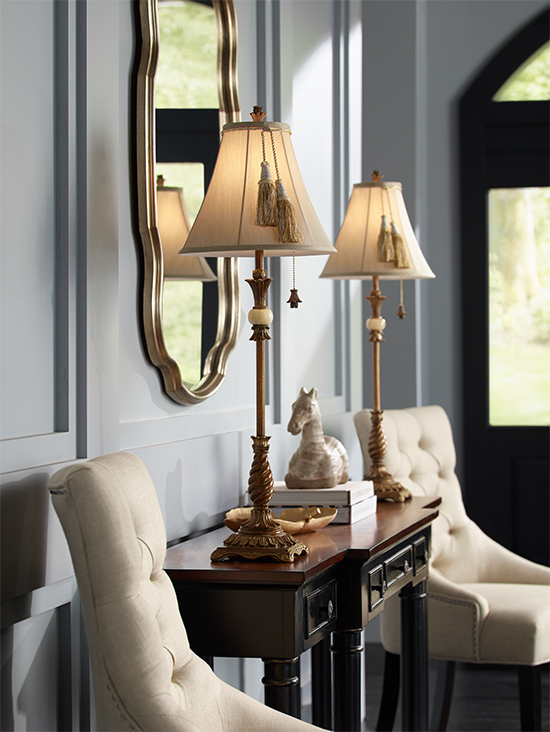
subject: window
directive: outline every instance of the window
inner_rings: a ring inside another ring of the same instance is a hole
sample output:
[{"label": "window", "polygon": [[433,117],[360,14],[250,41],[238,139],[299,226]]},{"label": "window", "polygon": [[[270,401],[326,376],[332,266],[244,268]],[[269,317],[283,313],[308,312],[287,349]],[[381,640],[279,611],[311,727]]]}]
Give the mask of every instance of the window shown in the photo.
[{"label": "window", "polygon": [[507,80],[493,97],[493,101],[501,102],[518,101],[537,101],[550,99],[550,45],[546,44],[532,56]]},{"label": "window", "polygon": [[550,187],[536,188],[493,189],[489,191],[489,245],[488,249],[489,303],[489,424],[494,425],[550,425]]}]

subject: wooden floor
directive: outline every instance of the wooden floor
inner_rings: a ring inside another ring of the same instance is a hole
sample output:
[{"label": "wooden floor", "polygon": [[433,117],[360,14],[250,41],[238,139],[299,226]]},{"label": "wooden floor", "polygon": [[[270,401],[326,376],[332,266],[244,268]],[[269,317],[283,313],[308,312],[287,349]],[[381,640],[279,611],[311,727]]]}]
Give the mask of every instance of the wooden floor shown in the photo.
[{"label": "wooden floor", "polygon": [[[447,732],[497,732],[520,731],[517,671],[502,666],[496,667],[480,666],[473,664],[457,664],[454,691],[449,722]],[[381,695],[384,651],[380,645],[366,644],[367,704],[365,730],[375,730]],[[542,726],[543,730],[550,730],[550,710],[549,701],[550,675],[547,666],[543,672],[543,721]],[[432,695],[435,688],[435,664],[430,662],[430,690]],[[402,730],[398,709],[398,717],[394,726],[394,730]]]}]

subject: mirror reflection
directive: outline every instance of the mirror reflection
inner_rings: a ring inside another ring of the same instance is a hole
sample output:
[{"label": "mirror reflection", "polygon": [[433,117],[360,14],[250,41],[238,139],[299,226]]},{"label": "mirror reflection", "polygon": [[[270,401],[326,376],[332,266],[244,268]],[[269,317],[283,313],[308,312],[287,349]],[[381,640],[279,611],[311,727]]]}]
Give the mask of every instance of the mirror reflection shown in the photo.
[{"label": "mirror reflection", "polygon": [[[180,0],[159,0],[158,12],[160,45],[155,90],[155,100],[157,123],[157,162],[156,166],[157,180],[158,225],[164,259],[164,279],[162,305],[162,323],[165,342],[169,353],[179,366],[183,383],[192,389],[200,380],[208,353],[214,342],[218,313],[207,305],[209,295],[216,300],[216,285],[212,285],[203,296],[203,282],[216,280],[216,262],[212,262],[214,272],[207,262],[199,264],[196,259],[187,266],[186,258],[178,255],[203,200],[205,189],[205,168],[202,162],[186,162],[178,160],[186,156],[185,141],[178,141],[177,122],[175,115],[158,110],[180,110],[179,118],[189,117],[185,110],[204,109],[213,112],[212,118],[218,120],[217,65],[217,24],[213,6],[194,1]],[[181,190],[184,226],[179,229],[179,243],[173,226],[179,224],[172,217],[170,226],[166,220],[166,206],[160,206],[161,196],[169,198],[168,191],[176,195],[176,189]],[[213,135],[208,144],[213,153],[217,152],[217,139]],[[172,160],[179,162],[160,162],[159,159]]]},{"label": "mirror reflection", "polygon": [[136,85],[137,179],[139,225],[144,257],[143,325],[147,349],[151,360],[161,371],[166,393],[180,404],[200,402],[215,392],[224,379],[229,356],[236,343],[239,326],[239,280],[236,260],[180,257],[172,253],[183,246],[188,228],[197,214],[213,171],[219,147],[221,124],[240,119],[236,74],[237,32],[233,0],[139,0],[139,13],[142,39]]}]

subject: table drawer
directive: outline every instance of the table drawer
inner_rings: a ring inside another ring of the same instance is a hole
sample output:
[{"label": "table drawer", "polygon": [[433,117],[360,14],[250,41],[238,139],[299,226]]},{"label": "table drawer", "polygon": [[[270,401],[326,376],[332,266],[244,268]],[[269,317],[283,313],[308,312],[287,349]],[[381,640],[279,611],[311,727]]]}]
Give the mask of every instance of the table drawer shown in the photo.
[{"label": "table drawer", "polygon": [[415,576],[427,567],[429,560],[429,552],[427,538],[423,536],[413,542],[413,558],[414,572]]},{"label": "table drawer", "polygon": [[384,574],[384,568],[382,564],[380,564],[368,572],[368,593],[369,611],[371,612],[383,603],[384,596],[386,589],[386,582]]},{"label": "table drawer", "polygon": [[316,632],[330,623],[336,620],[337,616],[336,587],[336,581],[331,581],[305,597],[306,615],[305,635],[308,639]]},{"label": "table drawer", "polygon": [[385,577],[387,589],[404,577],[413,571],[413,549],[410,544],[396,554],[384,561]]}]

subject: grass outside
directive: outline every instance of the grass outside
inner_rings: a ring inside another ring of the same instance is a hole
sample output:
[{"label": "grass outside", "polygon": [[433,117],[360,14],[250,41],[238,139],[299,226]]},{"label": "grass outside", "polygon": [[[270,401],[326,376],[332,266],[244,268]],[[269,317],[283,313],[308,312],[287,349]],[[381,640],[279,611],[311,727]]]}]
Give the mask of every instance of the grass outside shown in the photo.
[{"label": "grass outside", "polygon": [[499,345],[490,345],[490,404],[489,421],[492,426],[543,426],[550,425],[550,345],[527,343],[529,344]]}]

